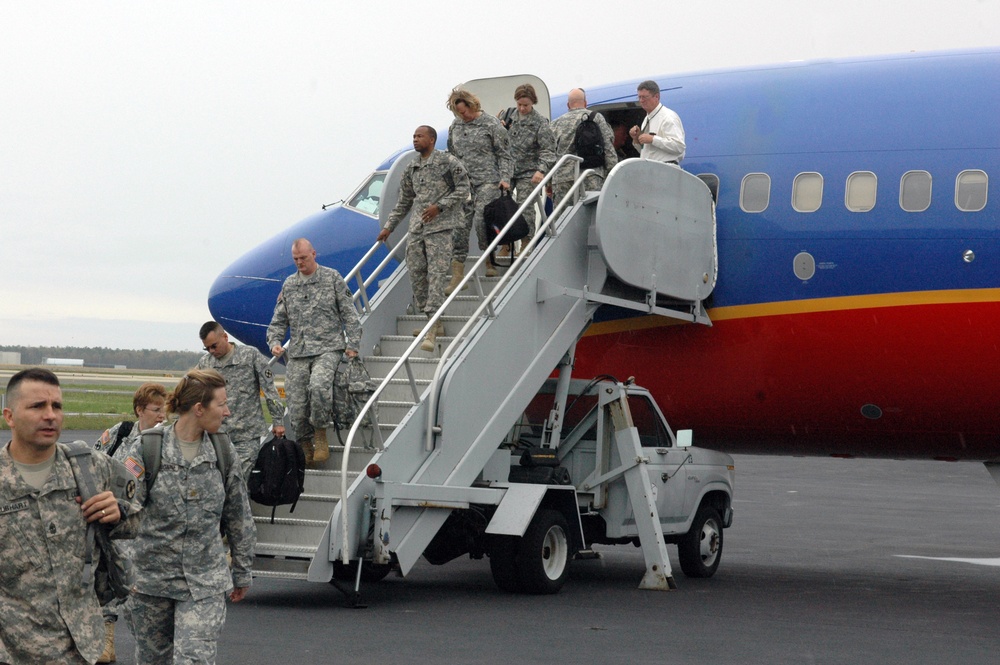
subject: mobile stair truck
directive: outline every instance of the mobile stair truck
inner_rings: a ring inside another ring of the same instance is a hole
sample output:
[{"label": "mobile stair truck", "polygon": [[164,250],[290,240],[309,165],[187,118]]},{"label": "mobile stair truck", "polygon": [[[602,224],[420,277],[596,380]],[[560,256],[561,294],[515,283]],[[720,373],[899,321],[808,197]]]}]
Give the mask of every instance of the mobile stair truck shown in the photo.
[{"label": "mobile stair truck", "polygon": [[[646,561],[640,589],[675,589],[666,544],[677,543],[682,570],[687,576],[710,577],[719,565],[725,528],[731,524],[734,465],[728,455],[691,446],[691,431],[672,432],[647,390],[613,380],[572,380],[574,346],[602,305],[678,319],[692,325],[711,325],[703,303],[714,287],[717,271],[714,204],[709,188],[699,178],[671,165],[628,159],[610,171],[601,192],[582,192],[583,171],[569,194],[540,225],[529,247],[497,278],[481,278],[487,255],[498,243],[468,262],[465,279],[431,320],[412,312],[412,290],[404,262],[388,275],[381,274],[403,252],[405,223],[399,225],[389,256],[363,277],[374,247],[348,277],[363,319],[362,354],[378,388],[324,469],[307,471],[306,489],[294,514],[255,506],[258,535],[254,574],[337,583],[357,603],[361,581],[377,581],[393,569],[406,576],[421,556],[437,565],[463,555],[488,559],[498,587],[522,593],[555,593],[564,584],[571,559],[593,556],[592,544],[636,543]],[[386,176],[380,213],[383,223],[395,202],[402,171],[415,152],[399,157]],[[419,349],[424,334],[441,320],[446,328],[432,353]],[[579,173],[579,157],[561,159]],[[381,279],[377,293],[369,300],[366,289]],[[542,195],[545,179],[522,209]]]}]

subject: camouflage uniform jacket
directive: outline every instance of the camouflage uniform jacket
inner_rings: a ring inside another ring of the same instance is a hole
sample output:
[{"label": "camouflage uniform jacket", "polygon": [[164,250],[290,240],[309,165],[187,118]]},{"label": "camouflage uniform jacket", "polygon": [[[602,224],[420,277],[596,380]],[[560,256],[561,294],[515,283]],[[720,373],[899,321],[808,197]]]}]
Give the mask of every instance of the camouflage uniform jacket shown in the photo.
[{"label": "camouflage uniform jacket", "polygon": [[[449,153],[434,150],[428,158],[419,157],[409,163],[402,177],[399,200],[390,215],[384,228],[393,231],[406,214],[411,211],[408,230],[411,235],[419,235],[463,227],[465,220],[463,205],[470,195],[469,179],[465,168],[461,161]],[[421,220],[422,210],[433,204],[437,204],[441,212],[427,224]]]},{"label": "camouflage uniform jacket", "polygon": [[450,126],[447,144],[450,153],[461,160],[468,173],[471,184],[476,187],[489,184],[497,185],[501,182],[512,182],[514,164],[510,150],[508,133],[498,119],[484,112],[468,123],[457,117]]},{"label": "camouflage uniform jacket", "polygon": [[[61,445],[57,446],[51,474],[40,491],[23,481],[5,444],[0,451],[0,608],[0,661],[21,664],[67,662],[76,651],[88,662],[94,662],[103,650],[104,623],[92,583],[83,586],[86,523],[75,500],[79,493],[72,465]],[[94,477],[99,491],[111,489],[114,475],[129,475],[122,466],[105,455],[92,454]],[[111,530],[112,537],[132,537],[137,529],[139,518],[138,506],[125,497],[119,497],[130,515]]]},{"label": "camouflage uniform jacket", "polygon": [[[578,125],[592,112],[589,108],[570,110],[552,122],[551,127],[555,135],[557,156],[561,157],[570,153]],[[596,113],[594,120],[599,126],[604,139],[604,146],[605,162],[604,167],[595,169],[595,173],[602,178],[618,163],[617,154],[613,144],[615,134],[601,113]],[[553,178],[553,182],[562,182],[571,181],[573,172],[571,163],[563,166]]]},{"label": "camouflage uniform jacket", "polygon": [[325,353],[347,349],[358,351],[362,332],[357,311],[354,306],[351,293],[346,283],[336,270],[320,265],[311,275],[305,276],[296,271],[284,281],[267,333],[268,347],[273,347],[282,343],[287,331],[291,327],[291,341],[288,348],[288,357],[295,358],[315,356]]},{"label": "camouflage uniform jacket", "polygon": [[[134,544],[133,562],[136,580],[133,589],[142,594],[179,600],[200,600],[239,587],[249,587],[256,534],[247,491],[238,463],[233,463],[225,480],[221,475],[214,447],[207,433],[203,434],[200,450],[191,463],[184,459],[172,424],[163,428],[162,457],[161,467],[152,488],[144,500],[140,530]],[[232,559],[232,571],[227,563],[220,527],[227,540]],[[141,443],[129,450],[131,457],[142,460]],[[236,459],[235,449],[231,458]]]},{"label": "camouflage uniform jacket", "polygon": [[[124,438],[114,454],[114,458],[120,461],[124,462],[128,451],[138,439],[140,435],[140,428],[138,422],[134,422],[130,431]],[[95,444],[94,449],[100,451],[107,453],[117,438],[119,430],[125,421],[116,424],[104,432]]]},{"label": "camouflage uniform jacket", "polygon": [[233,345],[231,353],[223,359],[217,359],[209,353],[200,358],[197,367],[201,369],[215,369],[226,379],[228,405],[231,415],[226,418],[223,427],[232,441],[245,441],[258,438],[266,432],[267,426],[261,405],[260,394],[263,391],[273,423],[281,423],[284,412],[273,378],[273,374],[263,355],[253,347]]},{"label": "camouflage uniform jacket", "polygon": [[528,115],[515,114],[509,130],[512,155],[515,163],[514,176],[517,180],[525,179],[529,180],[537,170],[546,175],[557,160],[555,137],[549,125],[549,120],[533,109]]}]

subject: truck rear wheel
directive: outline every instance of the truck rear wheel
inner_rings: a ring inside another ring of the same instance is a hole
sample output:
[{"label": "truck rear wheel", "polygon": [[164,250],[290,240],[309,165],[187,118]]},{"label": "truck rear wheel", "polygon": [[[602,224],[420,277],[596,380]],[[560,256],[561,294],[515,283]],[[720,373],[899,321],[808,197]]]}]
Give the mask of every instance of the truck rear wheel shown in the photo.
[{"label": "truck rear wheel", "polygon": [[678,542],[678,552],[681,569],[686,576],[696,578],[708,578],[715,574],[720,562],[723,546],[723,530],[721,518],[713,507],[703,504],[698,510],[690,531]]},{"label": "truck rear wheel", "polygon": [[544,509],[538,511],[522,537],[503,536],[494,538],[490,552],[491,572],[498,587],[508,592],[538,594],[553,594],[559,591],[568,577],[570,554],[570,544],[567,521],[561,513],[555,510]]}]

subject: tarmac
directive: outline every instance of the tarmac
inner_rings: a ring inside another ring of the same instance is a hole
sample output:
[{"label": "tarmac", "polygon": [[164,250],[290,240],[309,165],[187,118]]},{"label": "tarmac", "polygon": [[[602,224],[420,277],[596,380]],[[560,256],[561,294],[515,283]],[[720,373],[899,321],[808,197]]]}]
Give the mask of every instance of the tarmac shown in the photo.
[{"label": "tarmac", "polygon": [[[499,591],[492,581],[487,560],[460,559],[439,567],[421,561],[405,579],[391,575],[380,583],[361,586],[365,609],[348,609],[345,597],[331,585],[258,578],[243,603],[229,605],[227,623],[219,643],[219,664],[420,663],[650,663],[675,665],[708,663],[995,664],[1000,653],[1000,490],[981,463],[738,456],[734,525],[726,531],[721,567],[711,580],[687,579],[680,571],[674,547],[668,545],[678,589],[667,593],[637,589],[643,568],[641,551],[631,546],[599,547],[601,559],[573,562],[569,582],[554,596],[517,596]],[[132,665],[132,639],[122,624],[118,632],[118,664]],[[65,432],[62,440],[91,439],[97,434]]]}]

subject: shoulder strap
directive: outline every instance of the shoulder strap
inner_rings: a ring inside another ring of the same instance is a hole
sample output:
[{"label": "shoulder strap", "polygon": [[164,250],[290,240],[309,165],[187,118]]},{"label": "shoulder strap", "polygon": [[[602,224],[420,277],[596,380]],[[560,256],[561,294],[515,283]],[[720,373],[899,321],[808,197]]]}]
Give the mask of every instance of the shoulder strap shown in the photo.
[{"label": "shoulder strap", "polygon": [[217,457],[217,465],[223,477],[224,484],[228,478],[229,474],[234,462],[231,452],[233,448],[228,434],[220,432],[213,434],[208,434],[211,440]]},{"label": "shoulder strap", "polygon": [[[75,478],[80,496],[86,501],[97,493],[97,489],[94,472],[94,462],[92,457],[87,457],[87,463],[83,463],[82,459],[73,459],[80,458],[84,455],[90,455],[93,451],[90,447],[78,442],[74,442],[70,444],[63,444],[62,448],[70,462],[70,466]],[[94,560],[96,523],[88,523],[86,528],[84,560],[84,567],[81,582],[82,586],[93,586],[96,566]]]},{"label": "shoulder strap", "polygon": [[160,428],[154,428],[145,430],[141,433],[141,452],[143,460],[144,471],[144,475],[146,486],[146,500],[150,496],[151,490],[161,465],[162,457],[162,452],[163,430]]},{"label": "shoulder strap", "polygon": [[589,114],[589,120],[591,121],[595,121],[595,117],[597,113],[596,109]]},{"label": "shoulder strap", "polygon": [[133,421],[123,421],[119,426],[115,441],[111,447],[107,452],[108,456],[113,456],[124,440],[131,432],[134,425]]}]

